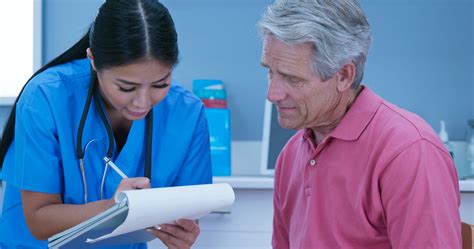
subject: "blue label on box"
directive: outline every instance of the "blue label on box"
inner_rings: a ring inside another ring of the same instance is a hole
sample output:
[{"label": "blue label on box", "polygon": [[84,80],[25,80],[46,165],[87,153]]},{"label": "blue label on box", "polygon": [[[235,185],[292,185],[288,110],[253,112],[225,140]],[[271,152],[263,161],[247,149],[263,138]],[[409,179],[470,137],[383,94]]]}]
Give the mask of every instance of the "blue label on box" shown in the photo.
[{"label": "blue label on box", "polygon": [[226,93],[223,82],[221,80],[205,79],[195,79],[197,80],[193,80],[192,87],[193,85],[193,93],[197,96],[202,99],[220,99],[225,100],[227,96],[226,97]]},{"label": "blue label on box", "polygon": [[206,117],[208,122],[210,137],[211,157],[213,176],[231,176],[231,151],[230,144],[231,146],[230,129],[230,113],[228,109],[223,109],[205,108]]}]

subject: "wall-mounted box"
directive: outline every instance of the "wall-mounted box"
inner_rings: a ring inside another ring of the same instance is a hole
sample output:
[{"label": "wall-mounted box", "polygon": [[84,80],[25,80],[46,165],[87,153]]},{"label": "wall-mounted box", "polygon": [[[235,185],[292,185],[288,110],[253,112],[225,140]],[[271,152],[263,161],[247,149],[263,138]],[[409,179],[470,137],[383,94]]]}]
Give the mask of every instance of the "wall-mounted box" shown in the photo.
[{"label": "wall-mounted box", "polygon": [[205,108],[206,117],[208,122],[210,137],[211,157],[213,176],[231,176],[231,147],[230,124],[230,113],[228,109],[212,108]]}]

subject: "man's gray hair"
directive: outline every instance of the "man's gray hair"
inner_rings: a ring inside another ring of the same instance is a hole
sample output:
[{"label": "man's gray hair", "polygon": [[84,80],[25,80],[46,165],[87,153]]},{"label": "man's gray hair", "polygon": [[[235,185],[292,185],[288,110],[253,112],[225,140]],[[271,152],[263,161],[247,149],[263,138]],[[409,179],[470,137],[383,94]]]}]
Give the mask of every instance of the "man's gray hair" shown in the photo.
[{"label": "man's gray hair", "polygon": [[268,35],[273,35],[279,40],[294,45],[305,43],[309,43],[313,45],[314,49],[313,64],[313,70],[324,80],[331,78],[343,65],[349,62],[354,62],[356,69],[356,73],[355,78],[352,84],[353,89],[360,85],[363,77],[364,67],[371,41],[371,29],[366,17],[357,0],[276,0],[273,4],[268,7],[258,24],[259,31],[264,38]]}]

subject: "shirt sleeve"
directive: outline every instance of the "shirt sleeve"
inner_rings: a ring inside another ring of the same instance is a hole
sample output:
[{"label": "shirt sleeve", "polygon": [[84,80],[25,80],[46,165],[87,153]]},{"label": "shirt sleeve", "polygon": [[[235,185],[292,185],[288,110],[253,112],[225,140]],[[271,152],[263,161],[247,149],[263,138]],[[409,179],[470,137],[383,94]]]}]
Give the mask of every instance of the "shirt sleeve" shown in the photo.
[{"label": "shirt sleeve", "polygon": [[275,168],[275,173],[274,196],[273,205],[274,209],[273,222],[272,245],[273,248],[282,249],[288,249],[289,247],[288,231],[284,221],[282,213],[282,209],[280,197],[280,179],[282,163],[282,158],[285,152],[282,152],[279,156],[276,163]]},{"label": "shirt sleeve", "polygon": [[381,176],[380,181],[381,195],[384,208],[388,234],[393,248],[461,248],[461,225],[459,212],[460,196],[457,175],[453,162],[448,153],[427,140],[419,140],[409,146],[393,159]]},{"label": "shirt sleeve", "polygon": [[198,120],[192,136],[191,142],[188,148],[188,152],[178,175],[173,185],[177,186],[182,185],[186,185],[205,184],[212,183],[212,170],[210,154],[210,140],[207,122],[204,111],[203,105],[200,109]]},{"label": "shirt sleeve", "polygon": [[10,182],[21,189],[40,192],[53,193],[61,193],[63,188],[62,183],[62,169],[60,166],[60,153],[56,126],[48,100],[39,87],[32,91],[19,102],[16,109],[16,116],[14,145],[15,159],[13,176]]}]

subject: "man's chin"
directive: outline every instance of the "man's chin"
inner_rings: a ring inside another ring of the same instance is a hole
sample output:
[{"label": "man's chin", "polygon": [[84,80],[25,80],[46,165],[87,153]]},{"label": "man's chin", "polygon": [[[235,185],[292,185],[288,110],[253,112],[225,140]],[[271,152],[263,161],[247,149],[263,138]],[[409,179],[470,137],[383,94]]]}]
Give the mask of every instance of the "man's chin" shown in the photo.
[{"label": "man's chin", "polygon": [[300,125],[299,125],[293,121],[293,123],[291,120],[278,118],[278,122],[281,128],[292,130],[297,130],[301,129]]}]

